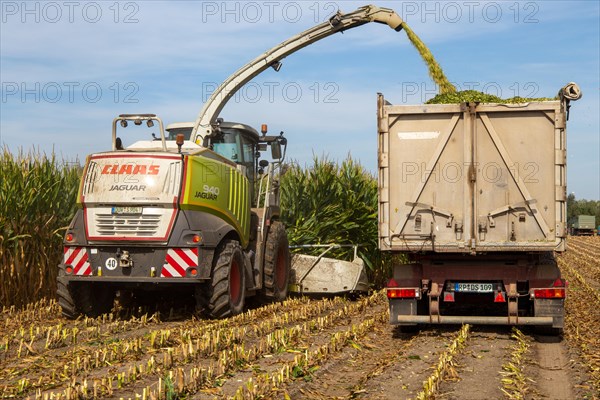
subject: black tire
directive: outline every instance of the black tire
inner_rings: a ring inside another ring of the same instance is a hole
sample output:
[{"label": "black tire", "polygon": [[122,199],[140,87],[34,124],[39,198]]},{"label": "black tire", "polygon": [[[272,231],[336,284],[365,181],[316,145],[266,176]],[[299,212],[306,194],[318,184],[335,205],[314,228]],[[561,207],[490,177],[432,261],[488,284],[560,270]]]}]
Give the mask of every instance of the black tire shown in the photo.
[{"label": "black tire", "polygon": [[57,293],[59,305],[61,306],[63,316],[69,319],[75,319],[82,314],[94,318],[111,311],[114,305],[115,291],[109,287],[106,287],[86,282],[69,282],[61,273],[57,280]]},{"label": "black tire", "polygon": [[243,312],[244,308],[246,290],[245,285],[245,277],[244,258],[242,249],[238,241],[232,240],[226,240],[221,246],[214,260],[210,284],[199,288],[197,292],[197,302],[204,313],[213,318],[222,318],[232,316]]},{"label": "black tire", "polygon": [[290,256],[289,245],[284,225],[281,222],[275,221],[271,225],[267,237],[265,251],[263,275],[263,288],[261,292],[261,297],[267,301],[283,301],[287,296],[291,265]]}]

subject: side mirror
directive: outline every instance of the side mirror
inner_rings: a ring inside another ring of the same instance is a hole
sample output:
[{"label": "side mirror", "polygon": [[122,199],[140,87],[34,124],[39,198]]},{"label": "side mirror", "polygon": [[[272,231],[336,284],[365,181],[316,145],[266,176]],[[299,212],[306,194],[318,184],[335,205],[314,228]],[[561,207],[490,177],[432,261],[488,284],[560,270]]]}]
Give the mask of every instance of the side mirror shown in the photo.
[{"label": "side mirror", "polygon": [[278,160],[281,159],[282,154],[281,153],[281,147],[279,142],[277,141],[275,141],[270,143],[271,149],[271,155],[274,160]]}]

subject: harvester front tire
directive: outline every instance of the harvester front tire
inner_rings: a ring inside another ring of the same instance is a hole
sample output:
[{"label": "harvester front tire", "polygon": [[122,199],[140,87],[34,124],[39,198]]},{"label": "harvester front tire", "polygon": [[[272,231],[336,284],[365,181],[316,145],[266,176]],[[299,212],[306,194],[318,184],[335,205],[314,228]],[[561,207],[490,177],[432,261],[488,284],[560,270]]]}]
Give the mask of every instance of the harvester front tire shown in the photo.
[{"label": "harvester front tire", "polygon": [[271,224],[266,240],[263,277],[263,283],[262,296],[265,301],[283,301],[287,296],[291,265],[289,247],[287,236],[284,225],[281,222],[275,221]]},{"label": "harvester front tire", "polygon": [[207,299],[205,308],[205,312],[212,318],[222,318],[232,316],[243,312],[246,292],[245,285],[244,256],[239,242],[234,240],[227,240],[222,244],[214,262],[210,284],[205,294],[198,294],[198,296],[206,296]]},{"label": "harvester front tire", "polygon": [[68,282],[63,276],[59,276],[57,280],[57,293],[59,305],[61,306],[63,316],[69,319],[75,319],[82,314],[94,318],[111,311],[114,305],[115,291],[108,287],[99,287],[87,282]]}]

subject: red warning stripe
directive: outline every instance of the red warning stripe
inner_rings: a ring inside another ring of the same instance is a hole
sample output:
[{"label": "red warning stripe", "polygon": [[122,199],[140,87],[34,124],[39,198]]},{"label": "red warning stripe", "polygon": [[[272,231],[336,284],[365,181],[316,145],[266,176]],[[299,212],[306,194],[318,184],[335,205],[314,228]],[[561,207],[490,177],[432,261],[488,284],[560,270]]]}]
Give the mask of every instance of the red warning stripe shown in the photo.
[{"label": "red warning stripe", "polygon": [[187,269],[191,267],[198,267],[198,248],[175,248],[173,249],[168,249],[164,264],[161,270],[161,277],[185,277]]},{"label": "red warning stripe", "polygon": [[73,267],[73,274],[81,276],[86,276],[91,275],[92,271],[91,265],[88,261],[88,257],[87,252],[85,248],[71,247],[64,247],[64,264],[69,265]]}]

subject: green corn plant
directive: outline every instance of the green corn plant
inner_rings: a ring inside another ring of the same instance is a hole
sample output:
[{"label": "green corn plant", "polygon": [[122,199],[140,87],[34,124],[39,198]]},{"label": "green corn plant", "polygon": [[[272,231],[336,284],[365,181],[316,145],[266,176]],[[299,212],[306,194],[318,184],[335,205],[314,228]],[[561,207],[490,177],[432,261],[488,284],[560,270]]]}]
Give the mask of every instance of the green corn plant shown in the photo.
[{"label": "green corn plant", "polygon": [[62,236],[75,211],[80,171],[78,167],[66,166],[58,160],[54,154],[49,156],[33,150],[26,154],[22,151],[15,155],[5,147],[0,155],[0,304],[7,306],[13,304],[20,307],[30,302],[46,297],[54,297],[57,266],[62,256]]},{"label": "green corn plant", "polygon": [[[296,163],[289,164],[281,177],[282,222],[286,225],[290,245],[323,244],[359,245],[358,254],[367,264],[369,279],[379,287],[390,274],[386,266],[390,264],[384,260],[378,249],[378,225],[377,220],[378,206],[376,178],[350,157],[339,164],[333,162],[324,157],[315,157],[311,166],[303,168]],[[341,248],[328,252],[328,257],[353,260],[353,248]],[[302,249],[303,253],[318,255],[323,249],[314,250]]]}]

